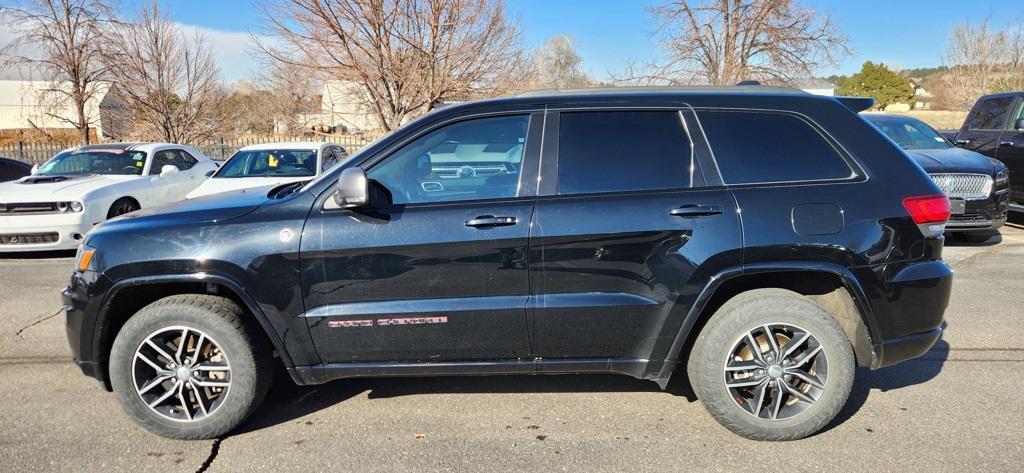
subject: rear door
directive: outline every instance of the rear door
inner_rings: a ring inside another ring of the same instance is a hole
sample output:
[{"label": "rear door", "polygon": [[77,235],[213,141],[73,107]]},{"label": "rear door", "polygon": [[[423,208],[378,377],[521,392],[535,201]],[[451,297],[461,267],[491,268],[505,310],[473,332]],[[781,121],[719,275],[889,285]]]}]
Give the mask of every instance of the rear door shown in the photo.
[{"label": "rear door", "polygon": [[1024,202],[1024,130],[1015,129],[1014,125],[1018,119],[1024,119],[1024,97],[1019,97],[1015,106],[1015,111],[1007,122],[1007,129],[1002,132],[999,141],[999,146],[995,157],[1006,165],[1010,173],[1011,200],[1017,202]]},{"label": "rear door", "polygon": [[717,269],[740,264],[742,244],[738,217],[732,196],[710,175],[707,183],[697,157],[705,154],[686,132],[697,127],[688,108],[679,105],[640,109],[594,109],[553,111],[548,114],[540,191],[531,238],[531,296],[529,315],[534,354],[544,358],[615,358],[628,362],[663,357],[690,306]]},{"label": "rear door", "polygon": [[1014,97],[993,97],[985,100],[976,105],[969,114],[965,122],[964,130],[955,139],[957,146],[980,153],[993,158],[996,156],[1001,134],[1008,120],[1014,101]]}]

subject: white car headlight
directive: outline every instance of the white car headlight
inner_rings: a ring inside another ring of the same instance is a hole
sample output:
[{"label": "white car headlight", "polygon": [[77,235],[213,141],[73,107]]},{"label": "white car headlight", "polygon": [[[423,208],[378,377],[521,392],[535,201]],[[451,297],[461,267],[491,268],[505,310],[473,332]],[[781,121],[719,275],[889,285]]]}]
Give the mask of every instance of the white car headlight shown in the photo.
[{"label": "white car headlight", "polygon": [[71,202],[70,203],[70,209],[74,212],[81,212],[84,210],[84,206],[81,202],[75,201]]}]

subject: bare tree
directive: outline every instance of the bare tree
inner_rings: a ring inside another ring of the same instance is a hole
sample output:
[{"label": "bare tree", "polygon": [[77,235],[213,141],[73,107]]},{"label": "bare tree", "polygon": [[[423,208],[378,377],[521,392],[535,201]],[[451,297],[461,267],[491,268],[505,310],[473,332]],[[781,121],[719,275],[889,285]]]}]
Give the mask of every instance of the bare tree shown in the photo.
[{"label": "bare tree", "polygon": [[141,125],[143,133],[158,135],[161,139],[172,142],[189,143],[212,136],[229,118],[230,108],[224,106],[228,94],[219,77],[220,73],[209,46],[201,34],[189,37],[178,27],[154,1],[143,7],[136,20],[120,23],[109,30],[102,57],[136,124]]},{"label": "bare tree", "polygon": [[[101,35],[109,9],[102,0],[34,0],[25,7],[0,7],[0,20],[12,26],[18,37],[0,50],[3,60],[1,64],[6,67],[26,67],[45,76],[52,84],[46,92],[50,102],[47,114],[55,119],[69,124],[79,131],[82,145],[90,142],[90,123],[99,116],[90,116],[86,108],[88,102],[97,96],[106,76],[106,69],[99,59],[101,49]],[[74,116],[66,113],[68,100],[73,106]]]},{"label": "bare tree", "polygon": [[257,84],[268,93],[267,102],[268,111],[274,118],[274,130],[284,130],[293,132],[311,124],[304,117],[320,111],[319,95],[322,90],[323,82],[307,70],[282,63],[271,63],[265,68],[267,72],[258,80]]},{"label": "bare tree", "polygon": [[652,84],[706,83],[716,85],[731,85],[743,80],[759,80],[774,83],[789,83],[794,79],[811,76],[815,70],[831,65],[850,53],[846,38],[841,34],[829,15],[822,15],[794,0],[670,0],[649,8],[659,24],[655,35],[661,42],[666,59],[641,66],[630,62],[625,73],[615,77],[621,82]]},{"label": "bare tree", "polygon": [[260,50],[270,59],[315,73],[325,80],[339,80],[357,84],[362,93],[353,99],[363,101],[385,130],[392,130],[409,118],[424,112],[437,100],[473,98],[497,94],[520,87],[526,70],[520,31],[506,15],[503,0],[286,0],[280,3],[259,4],[274,41],[257,41]]},{"label": "bare tree", "polygon": [[1020,29],[995,31],[990,28],[988,19],[975,26],[967,23],[957,24],[949,36],[943,56],[943,65],[950,68],[942,77],[944,104],[953,108],[968,109],[979,96],[987,93],[1024,87],[1024,47],[1019,42],[1024,39]]},{"label": "bare tree", "polygon": [[591,86],[593,82],[582,69],[582,59],[578,52],[578,46],[573,37],[568,35],[559,35],[548,38],[543,46],[534,52],[533,63],[535,78],[533,82],[536,88],[575,88]]}]

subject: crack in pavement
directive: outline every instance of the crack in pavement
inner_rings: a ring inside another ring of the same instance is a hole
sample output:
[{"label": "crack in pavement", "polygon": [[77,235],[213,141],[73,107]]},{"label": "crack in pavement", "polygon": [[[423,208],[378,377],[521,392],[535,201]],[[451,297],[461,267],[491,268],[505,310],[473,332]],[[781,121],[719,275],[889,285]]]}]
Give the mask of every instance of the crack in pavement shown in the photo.
[{"label": "crack in pavement", "polygon": [[221,442],[227,438],[227,436],[223,437],[215,438],[211,446],[211,450],[209,455],[202,465],[196,470],[196,473],[203,473],[207,471],[215,459],[219,452]]},{"label": "crack in pavement", "polygon": [[63,311],[63,307],[62,307],[52,314],[43,317],[18,330],[15,335],[20,338],[24,338],[23,333],[33,327],[57,316]]}]

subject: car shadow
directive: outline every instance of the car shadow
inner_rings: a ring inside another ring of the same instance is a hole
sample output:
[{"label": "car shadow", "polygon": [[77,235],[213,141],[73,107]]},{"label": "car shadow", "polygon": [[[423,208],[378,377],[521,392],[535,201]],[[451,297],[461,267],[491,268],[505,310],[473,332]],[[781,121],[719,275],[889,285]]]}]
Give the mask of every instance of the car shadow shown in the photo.
[{"label": "car shadow", "polygon": [[447,376],[443,377],[415,378],[342,379],[315,386],[301,386],[294,384],[284,370],[280,369],[275,375],[275,382],[259,410],[234,432],[245,433],[295,421],[303,417],[365,393],[371,399],[383,399],[422,394],[548,393],[648,392],[665,392],[667,396],[681,396],[691,401],[696,400],[686,383],[671,382],[667,390],[663,391],[655,383],[626,376],[610,374],[555,375]]},{"label": "car shadow", "polygon": [[[281,367],[275,374],[275,382],[258,412],[237,429],[234,433],[245,433],[295,421],[308,415],[333,406],[365,393],[369,399],[385,399],[411,395],[432,394],[542,393],[663,392],[668,396],[682,397],[690,402],[698,401],[685,376],[675,376],[664,391],[652,382],[621,375],[595,374],[556,376],[530,375],[434,377],[426,378],[399,378],[345,379],[314,386],[300,386],[293,383],[285,370]],[[929,352],[919,358],[875,371],[858,367],[854,384],[848,400],[841,412],[821,432],[829,431],[854,416],[865,404],[872,391],[888,392],[928,382],[940,373],[948,356],[949,344],[941,339]]]},{"label": "car shadow", "polygon": [[974,242],[966,241],[954,236],[947,235],[945,239],[944,245],[948,247],[985,247],[999,245],[1003,239],[1002,234],[997,231],[991,237],[984,241],[980,242]]},{"label": "car shadow", "polygon": [[865,404],[872,390],[887,392],[925,383],[938,376],[948,358],[950,347],[945,340],[940,339],[928,352],[918,358],[892,366],[873,371],[867,368],[858,368],[853,388],[845,405],[836,418],[825,427],[822,432],[830,430],[854,416]]},{"label": "car shadow", "polygon": [[52,250],[49,251],[11,252],[13,253],[4,252],[0,253],[0,260],[33,259],[55,259],[75,257],[76,253],[76,250]]}]

